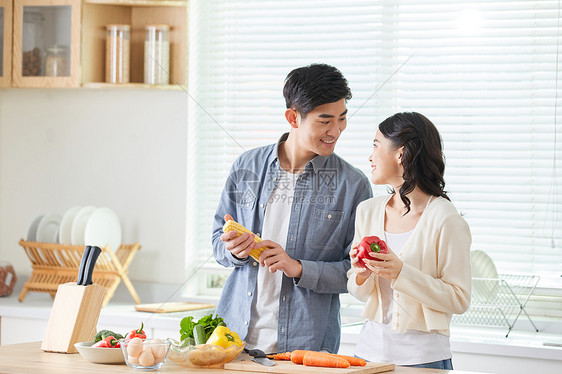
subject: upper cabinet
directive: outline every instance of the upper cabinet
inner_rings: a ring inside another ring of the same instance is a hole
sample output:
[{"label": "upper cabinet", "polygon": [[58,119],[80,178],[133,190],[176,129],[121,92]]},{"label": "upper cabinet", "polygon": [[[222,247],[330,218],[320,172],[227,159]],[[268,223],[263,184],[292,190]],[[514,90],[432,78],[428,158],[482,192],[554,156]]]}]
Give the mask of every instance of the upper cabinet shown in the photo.
[{"label": "upper cabinet", "polygon": [[80,0],[15,0],[13,14],[13,32],[12,87],[78,87],[80,83],[79,75],[80,67],[80,24],[81,4]]},{"label": "upper cabinet", "polygon": [[188,0],[0,0],[0,79],[0,87],[135,87],[165,89],[180,89],[187,84]]},{"label": "upper cabinet", "polygon": [[11,78],[12,56],[11,50],[12,48],[12,0],[0,0],[0,87],[7,87],[11,86]]}]

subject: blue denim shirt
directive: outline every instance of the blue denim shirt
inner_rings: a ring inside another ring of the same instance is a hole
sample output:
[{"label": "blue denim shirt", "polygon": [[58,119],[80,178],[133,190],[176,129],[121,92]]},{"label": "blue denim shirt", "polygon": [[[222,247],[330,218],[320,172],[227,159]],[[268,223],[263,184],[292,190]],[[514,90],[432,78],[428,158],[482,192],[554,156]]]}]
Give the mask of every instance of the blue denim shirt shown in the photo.
[{"label": "blue denim shirt", "polygon": [[[341,331],[339,294],[347,292],[347,271],[350,267],[349,252],[354,234],[355,211],[358,204],[372,196],[370,183],[363,173],[334,154],[326,157],[317,156],[306,165],[305,170],[298,178],[293,202],[285,251],[291,258],[301,261],[303,273],[299,279],[283,276],[279,304],[279,314],[277,344],[279,352],[301,349],[337,351],[339,347]],[[252,301],[255,294],[259,264],[253,258],[239,259],[231,254],[220,239],[225,214],[231,214],[235,220],[258,235],[261,231],[268,201],[279,180],[278,144],[287,139],[288,134],[284,134],[278,143],[245,152],[234,162],[226,182],[214,220],[212,242],[216,261],[224,267],[235,267],[225,284],[217,309],[217,314],[225,319],[227,325],[245,340],[252,319],[251,312]]]}]

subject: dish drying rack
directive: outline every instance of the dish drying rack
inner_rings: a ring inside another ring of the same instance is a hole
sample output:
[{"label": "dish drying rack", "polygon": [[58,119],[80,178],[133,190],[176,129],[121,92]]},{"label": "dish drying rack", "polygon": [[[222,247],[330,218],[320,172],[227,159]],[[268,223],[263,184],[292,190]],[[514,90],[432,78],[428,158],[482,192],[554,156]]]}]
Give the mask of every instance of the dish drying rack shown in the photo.
[{"label": "dish drying rack", "polygon": [[[22,303],[28,292],[40,292],[49,293],[53,299],[60,284],[76,282],[81,259],[86,246],[25,241],[21,239],[19,243],[24,249],[32,265],[32,273],[29,279],[24,285],[18,299]],[[106,305],[113,296],[119,284],[122,280],[136,304],[141,303],[138,295],[127,274],[127,270],[136,253],[142,247],[137,243],[132,244],[121,244],[115,253],[109,246],[104,248],[98,258],[95,267],[92,277],[93,282],[106,288],[106,292],[102,306]]]},{"label": "dish drying rack", "polygon": [[534,291],[540,279],[539,276],[525,275],[499,274],[497,278],[472,278],[472,287],[471,304],[468,310],[464,314],[453,316],[453,323],[460,325],[470,325],[508,327],[506,338],[508,336],[521,314],[525,314],[531,323],[535,331],[539,331],[534,323],[525,309],[527,303]]}]

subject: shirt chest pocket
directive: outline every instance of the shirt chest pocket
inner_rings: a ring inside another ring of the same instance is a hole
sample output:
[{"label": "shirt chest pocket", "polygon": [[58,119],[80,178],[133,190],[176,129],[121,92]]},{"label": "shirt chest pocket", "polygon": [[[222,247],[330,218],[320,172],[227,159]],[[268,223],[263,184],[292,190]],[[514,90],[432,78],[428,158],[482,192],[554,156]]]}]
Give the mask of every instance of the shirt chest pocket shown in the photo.
[{"label": "shirt chest pocket", "polygon": [[342,232],[342,226],[344,223],[344,211],[314,209],[310,223],[310,234],[308,237],[308,246],[312,249],[329,251],[339,247],[343,250],[344,238]]}]

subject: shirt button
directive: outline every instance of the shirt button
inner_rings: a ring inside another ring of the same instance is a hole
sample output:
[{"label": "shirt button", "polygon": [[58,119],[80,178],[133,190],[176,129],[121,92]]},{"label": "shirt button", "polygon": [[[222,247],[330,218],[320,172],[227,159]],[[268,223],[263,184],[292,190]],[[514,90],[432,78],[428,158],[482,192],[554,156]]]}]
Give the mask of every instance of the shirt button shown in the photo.
[{"label": "shirt button", "polygon": [[262,204],[261,202],[260,207],[263,208],[264,206],[263,202]]},{"label": "shirt button", "polygon": [[286,300],[286,296],[283,296],[282,300],[285,301]]},{"label": "shirt button", "polygon": [[274,176],[273,181],[276,181],[278,179],[275,177]]},{"label": "shirt button", "polygon": [[328,216],[328,219],[331,219],[332,217],[332,216],[330,213]]},{"label": "shirt button", "polygon": [[253,262],[253,264],[252,264],[254,267],[257,266],[257,262]]},{"label": "shirt button", "polygon": [[244,325],[248,325],[248,321],[244,321]]},{"label": "shirt button", "polygon": [[284,332],[284,328],[285,327],[281,326],[281,332]]},{"label": "shirt button", "polygon": [[256,237],[257,235],[259,238],[260,234],[261,233],[256,233]]},{"label": "shirt button", "polygon": [[252,296],[252,292],[248,292],[248,296]]}]

